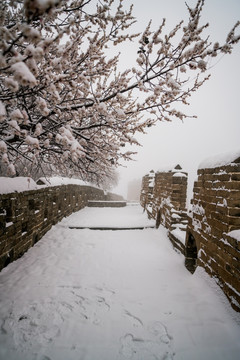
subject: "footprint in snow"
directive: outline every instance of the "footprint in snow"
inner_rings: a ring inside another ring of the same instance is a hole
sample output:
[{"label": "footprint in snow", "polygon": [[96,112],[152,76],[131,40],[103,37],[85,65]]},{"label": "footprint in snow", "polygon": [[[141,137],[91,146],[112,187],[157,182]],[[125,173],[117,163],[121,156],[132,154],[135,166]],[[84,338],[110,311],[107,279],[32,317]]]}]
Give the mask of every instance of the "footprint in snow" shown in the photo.
[{"label": "footprint in snow", "polygon": [[169,334],[168,329],[166,325],[160,321],[157,321],[150,325],[149,328],[150,333],[154,335],[162,343],[171,345],[173,340],[173,337]]},{"label": "footprint in snow", "polygon": [[148,339],[144,339],[140,337],[135,337],[133,334],[129,333],[123,336],[120,340],[121,345],[120,347],[119,354],[123,357],[127,359],[138,360],[173,360],[173,354],[159,344],[155,342]]},{"label": "footprint in snow", "polygon": [[136,327],[143,326],[143,323],[141,319],[131,313],[127,310],[125,308],[124,312],[126,316],[127,315],[132,321],[133,326]]},{"label": "footprint in snow", "polygon": [[56,303],[50,302],[45,302],[29,304],[25,307],[20,309],[13,306],[9,316],[4,321],[1,327],[3,332],[8,334],[14,341],[14,346],[18,349],[28,350],[34,345],[50,342],[61,334],[60,329],[61,324],[64,320],[61,314],[62,310],[61,304]]},{"label": "footprint in snow", "polygon": [[132,333],[128,333],[120,338],[120,349],[119,353],[125,358],[135,360],[150,360],[154,359],[165,360],[172,360],[175,354],[172,348],[173,346],[173,338],[169,333],[167,328],[165,324],[160,321],[156,321],[151,324],[145,329],[143,322],[135,316],[130,313],[125,311],[125,313],[132,318],[137,321],[138,325],[142,325],[140,329],[138,326],[138,334],[140,330],[141,336],[136,336]]}]

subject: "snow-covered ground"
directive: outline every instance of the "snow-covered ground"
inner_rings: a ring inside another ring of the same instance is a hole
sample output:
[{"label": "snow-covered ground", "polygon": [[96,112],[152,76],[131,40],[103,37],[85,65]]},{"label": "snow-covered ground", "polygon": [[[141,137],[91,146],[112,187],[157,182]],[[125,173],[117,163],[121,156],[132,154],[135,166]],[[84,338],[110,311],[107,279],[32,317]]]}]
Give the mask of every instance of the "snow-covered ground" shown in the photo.
[{"label": "snow-covered ground", "polygon": [[[106,208],[94,210],[90,207],[83,210],[79,213],[79,212],[73,214],[67,218],[63,219],[60,226],[81,227],[100,227],[121,228],[119,227],[130,228],[155,226],[155,221],[147,219],[146,213],[143,213],[143,208],[140,206],[132,205],[128,204],[130,205],[126,207],[114,208]],[[96,210],[97,212],[95,216]]]},{"label": "snow-covered ground", "polygon": [[209,277],[200,269],[192,276],[183,266],[184,258],[173,250],[164,228],[154,229],[118,231],[100,231],[69,229],[70,224],[93,226],[104,225],[127,226],[141,223],[150,224],[138,205],[124,208],[86,208],[64,220],[53,228],[31,249],[22,258],[11,264],[0,273],[0,360],[7,360],[151,360],[203,360],[238,360],[240,352],[240,316],[231,309],[221,291]]}]

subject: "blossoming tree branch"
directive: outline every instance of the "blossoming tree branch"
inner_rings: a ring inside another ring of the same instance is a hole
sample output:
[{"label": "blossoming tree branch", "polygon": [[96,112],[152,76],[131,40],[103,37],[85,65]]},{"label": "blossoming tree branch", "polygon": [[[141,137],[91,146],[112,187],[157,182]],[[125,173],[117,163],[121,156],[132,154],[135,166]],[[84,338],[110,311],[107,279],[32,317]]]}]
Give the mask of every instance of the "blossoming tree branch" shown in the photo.
[{"label": "blossoming tree branch", "polygon": [[[0,148],[1,165],[9,175],[14,176],[18,167],[29,171],[33,166],[43,168],[48,166],[65,174],[76,173],[83,179],[100,183],[106,176],[110,175],[122,159],[130,160],[133,153],[124,149],[126,144],[138,144],[135,135],[158,121],[171,120],[175,117],[183,120],[187,115],[175,109],[176,104],[188,104],[190,96],[210,77],[206,74],[210,58],[231,53],[234,44],[239,42],[240,36],[235,34],[236,30],[240,23],[235,24],[223,43],[211,43],[208,36],[204,35],[208,24],[199,24],[204,0],[197,0],[195,8],[186,7],[189,13],[188,23],[179,22],[170,33],[165,33],[165,18],[160,24],[158,30],[152,31],[150,23],[142,34],[130,34],[130,27],[135,21],[132,12],[133,8],[124,9],[122,0],[28,0],[22,1],[2,0],[0,6]],[[127,41],[140,41],[135,61],[129,68],[122,72],[118,70],[119,59],[118,45]],[[108,57],[109,49],[115,48],[115,57]]]}]

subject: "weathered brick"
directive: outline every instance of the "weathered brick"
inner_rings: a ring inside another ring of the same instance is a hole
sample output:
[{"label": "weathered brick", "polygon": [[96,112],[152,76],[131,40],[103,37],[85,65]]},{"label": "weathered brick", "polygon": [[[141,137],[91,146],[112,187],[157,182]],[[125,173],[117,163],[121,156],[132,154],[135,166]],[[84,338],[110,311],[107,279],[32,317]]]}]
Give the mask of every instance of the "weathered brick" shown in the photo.
[{"label": "weathered brick", "polygon": [[[216,275],[230,301],[234,289],[239,291],[240,281],[240,244],[236,240],[226,234],[230,231],[240,229],[240,162],[236,160],[236,164],[232,164],[220,167],[208,169],[200,169],[198,172],[198,179],[194,184],[194,196],[191,202],[192,206],[201,205],[205,211],[199,212],[194,210],[192,214],[193,219],[189,218],[188,229],[187,231],[192,233],[195,238],[198,238],[198,243],[200,247],[205,252],[201,252],[201,257],[198,261],[199,265],[204,267],[211,276]],[[197,229],[193,225],[194,220],[201,224],[201,228]],[[224,286],[227,282],[230,286]]]},{"label": "weathered brick", "polygon": [[[0,195],[0,204],[2,210],[0,214],[0,269],[11,261],[19,257],[30,247],[37,241],[50,229],[52,225],[61,220],[64,216],[84,207],[87,203],[88,199],[95,199],[107,200],[102,190],[88,186],[67,185],[61,186],[17,193]],[[107,196],[112,199],[115,195],[111,194]],[[11,252],[12,255],[8,257]]]}]

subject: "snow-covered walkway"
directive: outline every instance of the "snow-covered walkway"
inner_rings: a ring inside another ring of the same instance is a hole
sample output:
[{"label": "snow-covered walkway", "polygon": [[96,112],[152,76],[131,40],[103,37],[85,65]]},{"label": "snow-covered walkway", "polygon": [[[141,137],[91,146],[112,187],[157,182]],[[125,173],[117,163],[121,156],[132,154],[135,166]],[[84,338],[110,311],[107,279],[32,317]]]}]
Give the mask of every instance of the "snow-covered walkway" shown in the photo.
[{"label": "snow-covered walkway", "polygon": [[132,227],[152,225],[139,206],[129,206],[125,208],[86,208],[64,220],[53,228],[31,249],[19,260],[11,264],[0,273],[0,360],[7,360],[153,360],[160,359],[171,360],[236,360],[240,358],[240,334],[239,317],[229,306],[224,296],[212,280],[199,268],[193,276],[184,268],[182,256],[173,250],[164,228],[139,230],[108,231],[69,229],[69,226],[90,227],[105,226]]}]

